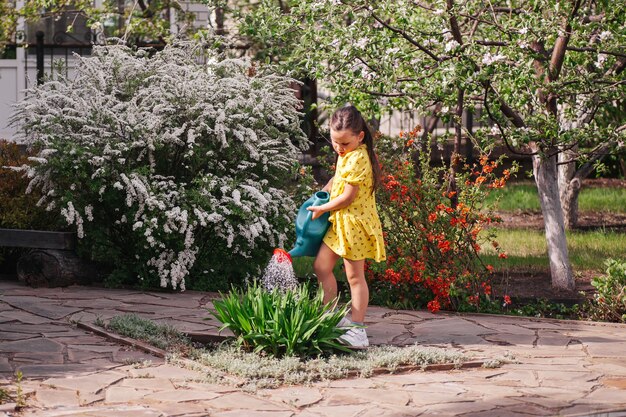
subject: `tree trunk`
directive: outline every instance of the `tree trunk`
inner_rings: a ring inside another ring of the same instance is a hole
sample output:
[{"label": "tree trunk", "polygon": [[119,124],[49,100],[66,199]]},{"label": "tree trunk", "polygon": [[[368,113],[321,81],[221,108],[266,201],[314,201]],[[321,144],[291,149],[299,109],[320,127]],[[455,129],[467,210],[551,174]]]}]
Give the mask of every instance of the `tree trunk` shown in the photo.
[{"label": "tree trunk", "polygon": [[580,179],[576,177],[576,164],[575,160],[577,152],[577,147],[565,150],[559,153],[558,183],[560,199],[564,218],[564,222],[566,229],[572,229],[577,226],[578,218],[578,197],[582,184]]},{"label": "tree trunk", "polygon": [[564,218],[564,224],[566,229],[570,230],[574,228],[578,225],[578,211],[579,213],[578,197],[582,186],[581,181],[577,178],[573,178],[565,187],[564,192],[561,192],[561,202]]},{"label": "tree trunk", "polygon": [[575,286],[572,270],[569,261],[563,214],[560,200],[558,184],[557,159],[556,155],[548,158],[540,155],[533,155],[533,171],[539,195],[544,220],[548,254],[553,288],[564,290],[573,290]]},{"label": "tree trunk", "polygon": [[455,125],[455,135],[454,139],[453,150],[450,156],[450,164],[449,173],[450,177],[448,185],[447,191],[451,197],[449,197],[451,207],[456,208],[458,204],[458,200],[456,178],[459,162],[461,158],[460,150],[462,138],[462,117],[464,108],[463,104],[464,94],[464,89],[459,89],[457,96],[457,103]]},{"label": "tree trunk", "polygon": [[65,250],[58,250],[42,249],[31,251],[20,258],[17,264],[17,275],[19,280],[32,287],[61,287],[76,284],[84,284],[89,282],[98,275],[96,268],[92,265],[79,258],[73,251]]}]

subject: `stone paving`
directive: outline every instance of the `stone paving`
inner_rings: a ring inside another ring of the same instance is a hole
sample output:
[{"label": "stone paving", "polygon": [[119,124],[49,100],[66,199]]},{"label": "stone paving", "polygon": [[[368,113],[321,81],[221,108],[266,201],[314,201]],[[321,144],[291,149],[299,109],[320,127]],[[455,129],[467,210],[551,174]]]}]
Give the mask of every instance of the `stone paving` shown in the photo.
[{"label": "stone paving", "polygon": [[[212,296],[198,292],[166,293],[81,287],[31,289],[13,281],[0,281],[0,387],[14,393],[19,384],[28,405],[19,413],[14,411],[15,404],[0,404],[0,416],[82,416],[99,417],[188,416],[313,417],[328,416],[391,417],[414,416],[530,416],[581,415],[626,416],[626,325],[481,315],[433,314],[422,311],[401,311],[372,307],[367,314],[368,333],[373,344],[417,344],[454,349],[476,358],[491,359],[512,355],[516,360],[494,369],[479,368],[448,371],[419,371],[401,374],[339,380],[310,385],[249,392],[233,387],[203,383],[203,373],[168,364],[163,359],[112,342],[76,327],[75,322],[88,323],[129,312],[160,322],[172,324],[182,331],[216,333],[218,324],[213,320],[205,320]],[[17,385],[15,371],[22,371],[23,381]]]}]

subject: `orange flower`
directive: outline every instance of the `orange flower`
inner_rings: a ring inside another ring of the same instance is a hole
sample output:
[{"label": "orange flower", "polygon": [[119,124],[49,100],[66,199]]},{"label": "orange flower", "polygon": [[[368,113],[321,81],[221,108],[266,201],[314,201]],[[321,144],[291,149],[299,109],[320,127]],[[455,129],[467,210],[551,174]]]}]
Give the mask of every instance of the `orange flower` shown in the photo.
[{"label": "orange flower", "polygon": [[406,143],[406,147],[410,147],[414,144],[414,140],[413,139],[409,139]]},{"label": "orange flower", "polygon": [[434,223],[436,221],[437,217],[437,213],[432,213],[428,215],[428,218],[429,222]]},{"label": "orange flower", "polygon": [[476,178],[476,184],[479,184],[483,183],[486,179],[486,177],[482,176],[480,176]]}]

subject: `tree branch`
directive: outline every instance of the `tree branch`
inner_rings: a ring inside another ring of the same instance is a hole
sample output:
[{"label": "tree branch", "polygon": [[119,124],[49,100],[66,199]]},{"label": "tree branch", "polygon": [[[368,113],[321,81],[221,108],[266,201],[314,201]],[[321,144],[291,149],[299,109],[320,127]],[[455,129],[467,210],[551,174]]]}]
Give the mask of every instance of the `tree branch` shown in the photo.
[{"label": "tree branch", "polygon": [[389,30],[400,35],[410,43],[416,47],[434,60],[438,62],[441,60],[438,57],[425,47],[415,40],[403,30],[393,27],[382,20],[376,14],[372,12],[372,17],[378,22]]},{"label": "tree branch", "polygon": [[581,19],[583,23],[600,22],[605,18],[605,13],[602,13],[598,15],[591,15],[585,16]]},{"label": "tree branch", "polygon": [[625,53],[616,52],[603,50],[599,50],[595,48],[589,47],[577,47],[567,46],[566,50],[570,51],[583,52],[596,52],[601,53],[606,55],[610,55],[620,57],[626,57]]},{"label": "tree branch", "polygon": [[409,95],[405,93],[382,93],[366,90],[362,90],[363,92],[374,96],[391,97],[404,97]]},{"label": "tree branch", "polygon": [[493,88],[489,85],[485,85],[485,92],[483,100],[484,107],[490,119],[493,120],[496,125],[500,131],[503,141],[505,145],[510,152],[514,154],[526,156],[530,156],[538,154],[538,152],[530,152],[532,153],[521,152],[513,148],[509,142],[504,131],[502,127],[491,111],[488,102],[488,91]]},{"label": "tree branch", "polygon": [[454,6],[454,0],[447,0],[446,3],[448,13],[450,17],[449,20],[451,32],[456,42],[457,42],[462,46],[463,42],[462,35],[459,27],[457,17],[451,13]]},{"label": "tree branch", "polygon": [[549,81],[554,81],[558,78],[561,71],[567,49],[567,45],[570,39],[571,33],[571,25],[570,21],[576,16],[581,5],[581,0],[575,0],[571,13],[563,22],[562,33],[557,39],[555,43],[550,61],[549,70],[547,76]]},{"label": "tree branch", "polygon": [[[579,47],[567,46],[566,49],[567,51],[586,52],[595,52],[603,54],[608,55],[619,57],[626,57],[626,53],[614,52],[615,51],[600,50],[590,47]],[[510,42],[501,41],[481,40],[477,40],[473,42],[482,46],[490,46],[505,47],[510,45]]]},{"label": "tree branch", "polygon": [[576,171],[573,178],[575,178],[581,181],[589,176],[589,175],[593,170],[593,164],[597,161],[599,161],[604,158],[607,154],[608,149],[614,144],[613,140],[608,142],[605,142],[599,145],[590,152],[591,158],[587,161],[580,167]]}]

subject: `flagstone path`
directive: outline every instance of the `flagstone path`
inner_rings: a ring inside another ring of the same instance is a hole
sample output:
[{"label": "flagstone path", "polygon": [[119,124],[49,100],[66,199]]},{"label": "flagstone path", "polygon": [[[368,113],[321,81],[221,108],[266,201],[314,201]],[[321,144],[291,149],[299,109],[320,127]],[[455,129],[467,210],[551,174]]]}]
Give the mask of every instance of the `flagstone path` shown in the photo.
[{"label": "flagstone path", "polygon": [[[113,342],[77,327],[76,322],[92,323],[98,318],[106,320],[113,316],[131,312],[156,321],[171,324],[183,331],[217,334],[216,320],[206,320],[213,295],[199,292],[167,293],[82,287],[32,289],[14,281],[0,281],[0,387],[13,393],[19,385],[28,405],[19,413],[14,412],[15,404],[0,404],[0,416],[84,416],[97,417],[200,416],[293,417],[348,416],[369,417],[435,416],[540,416],[569,415],[626,416],[626,325],[499,316],[399,311],[373,307],[368,311],[368,332],[372,344],[417,344],[453,349],[479,359],[515,358],[495,369],[480,368],[445,371],[423,371],[335,381],[251,392],[233,387],[203,383],[203,373],[168,364],[161,358]],[[16,371],[23,373],[23,380],[18,384],[15,379]]]}]

